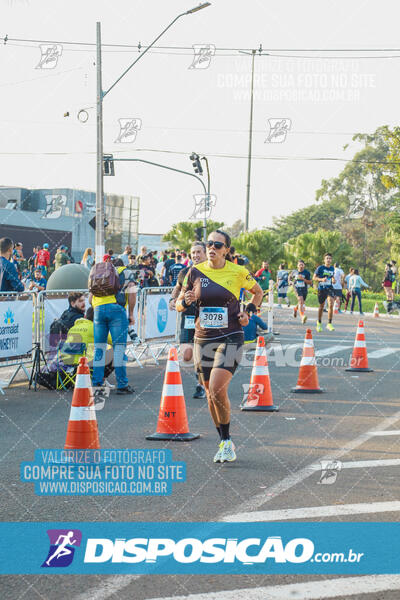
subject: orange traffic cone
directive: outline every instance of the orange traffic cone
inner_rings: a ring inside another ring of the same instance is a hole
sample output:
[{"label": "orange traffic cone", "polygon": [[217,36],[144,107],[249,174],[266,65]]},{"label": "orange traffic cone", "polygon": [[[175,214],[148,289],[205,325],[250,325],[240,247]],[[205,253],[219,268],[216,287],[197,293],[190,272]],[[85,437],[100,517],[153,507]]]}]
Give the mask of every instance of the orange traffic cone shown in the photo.
[{"label": "orange traffic cone", "polygon": [[271,389],[268,365],[264,337],[258,337],[250,383],[249,389],[245,403],[240,408],[244,411],[263,411],[267,412],[278,411],[278,407],[273,405],[273,401]]},{"label": "orange traffic cone", "polygon": [[322,393],[323,391],[319,386],[318,375],[311,329],[307,329],[305,337],[297,384],[291,391],[295,393]]},{"label": "orange traffic cone", "polygon": [[98,429],[89,369],[88,362],[86,357],[81,357],[79,362],[73,395],[65,445],[64,449],[100,449]]},{"label": "orange traffic cone", "polygon": [[189,432],[188,422],[178,359],[177,348],[170,348],[167,362],[158,419],[157,429],[155,433],[146,437],[147,440],[191,441],[200,437],[200,434],[194,434]]},{"label": "orange traffic cone", "polygon": [[375,304],[373,316],[374,318],[378,318],[379,316],[379,311],[378,302],[375,303]]},{"label": "orange traffic cone", "polygon": [[364,330],[364,324],[361,319],[358,324],[354,346],[350,362],[350,366],[345,371],[365,372],[369,372],[374,371],[368,367],[368,360],[366,344]]},{"label": "orange traffic cone", "polygon": [[337,297],[335,301],[334,308],[334,314],[339,314],[340,303],[340,299]]}]

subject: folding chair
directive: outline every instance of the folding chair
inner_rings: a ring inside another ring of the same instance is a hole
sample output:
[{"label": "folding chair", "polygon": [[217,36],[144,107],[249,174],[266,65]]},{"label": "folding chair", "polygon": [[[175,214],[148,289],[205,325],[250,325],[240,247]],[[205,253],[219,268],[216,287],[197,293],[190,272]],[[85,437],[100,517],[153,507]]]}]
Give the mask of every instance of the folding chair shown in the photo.
[{"label": "folding chair", "polygon": [[60,358],[61,354],[73,357],[82,356],[86,355],[86,343],[63,343],[57,347],[56,361],[57,369],[56,390],[64,389],[65,390],[75,386],[77,365],[66,365]]}]

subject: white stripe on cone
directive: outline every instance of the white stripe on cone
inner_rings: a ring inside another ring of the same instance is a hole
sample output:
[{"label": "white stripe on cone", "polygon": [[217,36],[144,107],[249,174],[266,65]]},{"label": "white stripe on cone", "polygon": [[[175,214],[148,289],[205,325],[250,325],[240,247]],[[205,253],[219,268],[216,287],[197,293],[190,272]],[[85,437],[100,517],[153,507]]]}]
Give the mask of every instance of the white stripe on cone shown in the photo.
[{"label": "white stripe on cone", "polygon": [[173,360],[168,360],[167,363],[167,372],[179,372],[179,364],[177,361]]},{"label": "white stripe on cone", "polygon": [[308,348],[312,348],[314,347],[313,340],[311,339],[305,339],[304,343],[304,347]]},{"label": "white stripe on cone", "polygon": [[164,397],[179,396],[183,396],[183,389],[182,384],[165,384],[163,385],[162,396]]},{"label": "white stripe on cone", "polygon": [[84,389],[91,388],[91,382],[90,375],[88,374],[83,374],[79,373],[76,375],[75,388],[76,389]]},{"label": "white stripe on cone", "polygon": [[301,361],[300,366],[313,366],[316,364],[314,355],[311,357],[302,357]]},{"label": "white stripe on cone", "polygon": [[72,406],[71,409],[69,421],[91,421],[93,420],[96,421],[96,414],[94,406],[84,407],[80,407]]},{"label": "white stripe on cone", "polygon": [[255,356],[262,356],[264,355],[265,347],[256,347],[255,354]]},{"label": "white stripe on cone", "polygon": [[366,347],[366,343],[365,340],[356,340],[354,346],[355,347],[360,347],[364,348]]},{"label": "white stripe on cone", "polygon": [[252,376],[261,375],[269,375],[269,372],[268,367],[266,364],[265,366],[261,365],[256,365],[258,366],[254,366],[252,372]]}]

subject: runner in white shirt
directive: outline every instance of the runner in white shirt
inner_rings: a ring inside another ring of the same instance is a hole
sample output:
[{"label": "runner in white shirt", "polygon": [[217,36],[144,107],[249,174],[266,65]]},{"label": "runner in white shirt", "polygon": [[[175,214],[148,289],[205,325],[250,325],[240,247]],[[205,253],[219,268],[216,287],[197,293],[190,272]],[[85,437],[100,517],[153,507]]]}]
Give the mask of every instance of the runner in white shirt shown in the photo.
[{"label": "runner in white shirt", "polygon": [[334,302],[339,304],[338,308],[338,312],[341,313],[342,292],[344,277],[344,271],[340,267],[339,263],[336,262],[334,266],[335,268],[334,275],[335,283],[333,284]]}]

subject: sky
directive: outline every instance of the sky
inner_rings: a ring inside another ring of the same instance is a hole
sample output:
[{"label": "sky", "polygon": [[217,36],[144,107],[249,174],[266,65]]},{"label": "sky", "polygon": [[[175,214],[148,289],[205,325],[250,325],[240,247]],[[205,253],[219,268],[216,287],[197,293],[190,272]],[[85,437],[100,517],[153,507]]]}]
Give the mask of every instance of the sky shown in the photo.
[{"label": "sky", "polygon": [[[148,52],[104,98],[104,152],[127,158],[141,158],[192,172],[190,153],[208,156],[211,175],[211,192],[217,200],[211,216],[229,225],[245,215],[249,130],[251,56],[238,50],[263,47],[263,54],[255,57],[253,158],[251,176],[250,229],[272,225],[272,219],[312,204],[321,180],[336,176],[345,166],[345,162],[303,159],[328,158],[350,159],[360,147],[350,139],[355,132],[371,132],[381,125],[398,123],[400,47],[398,39],[399,4],[394,0],[309,1],[235,0],[211,0],[211,7],[180,18],[156,45],[169,47]],[[103,46],[103,89],[107,89],[139,54],[137,45],[147,45],[179,14],[197,5],[200,0],[80,0],[0,0],[1,15],[0,30],[0,142],[1,170],[0,185],[31,187],[69,187],[96,190],[96,58],[94,45],[71,45],[64,42],[96,43],[96,20],[101,22],[103,44],[126,44],[134,48]],[[105,191],[141,197],[140,232],[164,233],[176,222],[190,219],[194,208],[194,195],[202,192],[201,184],[192,178],[139,163],[115,163],[116,177],[105,177]],[[53,69],[41,67],[41,43],[57,41],[59,56]],[[120,119],[137,119],[140,126],[135,136],[120,139]],[[209,61],[194,64],[194,45],[216,47]],[[287,133],[274,138],[268,135],[277,120],[286,124]],[[85,107],[90,118],[81,124],[76,114]],[[399,50],[385,52],[364,51],[384,48]]]}]

